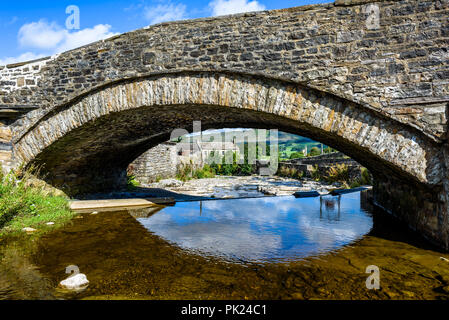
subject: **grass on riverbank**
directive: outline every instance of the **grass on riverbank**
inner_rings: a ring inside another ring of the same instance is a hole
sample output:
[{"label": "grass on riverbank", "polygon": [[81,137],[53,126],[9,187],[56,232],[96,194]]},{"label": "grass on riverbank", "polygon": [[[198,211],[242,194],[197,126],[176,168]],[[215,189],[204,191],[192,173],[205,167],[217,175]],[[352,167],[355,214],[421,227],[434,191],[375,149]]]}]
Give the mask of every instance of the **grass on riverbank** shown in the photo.
[{"label": "grass on riverbank", "polygon": [[[72,218],[76,214],[70,210],[67,197],[60,195],[51,190],[43,183],[38,183],[36,179],[28,172],[19,175],[12,172],[7,175],[0,174],[0,237],[20,232],[26,227],[34,228],[39,232],[49,230],[63,224]],[[48,222],[53,222],[53,225],[47,225]]]}]

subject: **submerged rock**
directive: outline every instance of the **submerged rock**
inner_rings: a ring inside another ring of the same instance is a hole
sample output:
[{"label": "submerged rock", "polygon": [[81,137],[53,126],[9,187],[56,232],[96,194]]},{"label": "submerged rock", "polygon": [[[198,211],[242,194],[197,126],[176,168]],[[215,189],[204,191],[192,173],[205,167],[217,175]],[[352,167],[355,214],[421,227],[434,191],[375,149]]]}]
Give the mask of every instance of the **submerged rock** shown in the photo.
[{"label": "submerged rock", "polygon": [[277,195],[278,191],[277,189],[273,187],[263,186],[259,186],[258,189],[258,191],[266,195]]},{"label": "submerged rock", "polygon": [[85,274],[83,274],[79,273],[79,274],[74,275],[60,282],[60,286],[65,289],[72,290],[78,290],[86,288],[88,286],[89,282]]}]

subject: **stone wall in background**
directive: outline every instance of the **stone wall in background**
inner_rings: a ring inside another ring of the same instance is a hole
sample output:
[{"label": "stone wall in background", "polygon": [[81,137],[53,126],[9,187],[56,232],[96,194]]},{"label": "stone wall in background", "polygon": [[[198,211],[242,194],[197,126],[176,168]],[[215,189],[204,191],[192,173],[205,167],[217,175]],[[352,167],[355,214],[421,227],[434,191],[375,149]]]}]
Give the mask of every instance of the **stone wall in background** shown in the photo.
[{"label": "stone wall in background", "polygon": [[177,155],[176,144],[172,143],[163,143],[150,149],[133,161],[128,168],[128,172],[134,175],[137,181],[144,185],[157,181],[159,179],[173,178],[176,174],[177,168]]},{"label": "stone wall in background", "polygon": [[348,169],[348,177],[350,181],[351,181],[361,178],[361,170],[362,166],[353,160],[349,159],[344,159],[347,161],[341,162],[326,161],[321,161],[314,164],[306,164],[290,162],[280,162],[279,166],[279,170],[282,170],[282,168],[292,168],[298,171],[303,173],[303,177],[309,178],[313,178],[313,173],[316,169],[320,177],[326,177],[330,168],[335,166],[337,164],[345,164]]}]

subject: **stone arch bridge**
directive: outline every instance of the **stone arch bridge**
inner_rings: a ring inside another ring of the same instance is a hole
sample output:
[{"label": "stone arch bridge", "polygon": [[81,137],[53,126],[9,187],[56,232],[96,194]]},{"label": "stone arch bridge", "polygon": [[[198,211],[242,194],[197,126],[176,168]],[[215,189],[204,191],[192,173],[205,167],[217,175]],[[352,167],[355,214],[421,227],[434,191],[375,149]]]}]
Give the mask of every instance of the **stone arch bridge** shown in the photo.
[{"label": "stone arch bridge", "polygon": [[148,149],[168,139],[172,130],[179,127],[191,130],[193,121],[202,120],[202,128],[238,127],[273,128],[314,138],[345,153],[370,169],[375,177],[375,201],[405,221],[408,225],[444,248],[449,249],[447,110],[449,98],[449,1],[394,1],[338,0],[334,3],[213,18],[165,23],[138,30],[44,59],[0,67],[0,156],[4,169],[22,164],[40,166],[49,182],[71,194],[103,190],[124,184],[126,166]]}]

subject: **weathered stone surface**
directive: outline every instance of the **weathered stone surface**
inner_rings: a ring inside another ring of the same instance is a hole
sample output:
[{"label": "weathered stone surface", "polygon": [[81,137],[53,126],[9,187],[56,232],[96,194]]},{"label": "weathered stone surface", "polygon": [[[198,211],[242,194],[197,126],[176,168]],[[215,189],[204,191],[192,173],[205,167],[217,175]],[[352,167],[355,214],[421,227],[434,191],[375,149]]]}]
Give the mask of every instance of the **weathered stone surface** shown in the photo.
[{"label": "weathered stone surface", "polygon": [[176,145],[164,143],[151,148],[139,157],[127,168],[132,173],[140,183],[147,184],[162,179],[175,177],[177,170],[177,162]]},{"label": "weathered stone surface", "polygon": [[424,136],[417,135],[415,131],[395,121],[350,102],[313,90],[280,81],[243,76],[209,73],[182,74],[156,77],[118,84],[84,97],[68,108],[64,108],[50,117],[46,117],[16,143],[14,150],[16,158],[19,162],[29,163],[33,161],[53,172],[69,172],[102,171],[110,165],[117,166],[127,165],[147,147],[151,145],[150,138],[156,136],[163,141],[175,128],[189,128],[194,120],[201,120],[203,126],[224,126],[234,127],[239,125],[273,127],[313,137],[337,148],[367,166],[373,171],[394,171],[401,176],[406,176],[429,185],[441,184],[443,168],[440,160],[441,156],[437,145]]},{"label": "weathered stone surface", "polygon": [[[1,87],[0,104],[8,105],[13,110],[16,105],[40,106],[38,111],[16,123],[16,139],[20,138],[23,132],[49,110],[68,102],[84,93],[122,79],[189,70],[201,71],[208,70],[260,75],[264,77],[288,80],[325,91],[383,112],[389,108],[393,99],[408,99],[412,97],[438,97],[449,102],[448,71],[449,10],[446,1],[429,1],[424,3],[418,0],[396,1],[342,0],[333,3],[213,18],[164,23],[124,34],[55,56],[24,64],[9,65],[0,70]],[[441,126],[432,126],[418,118],[408,115],[397,117],[393,113],[388,116],[418,128],[438,141],[445,139],[445,129]],[[367,22],[370,17],[367,9],[369,5],[379,6],[379,29],[368,29]],[[446,115],[443,111],[439,116],[446,122]]]}]

